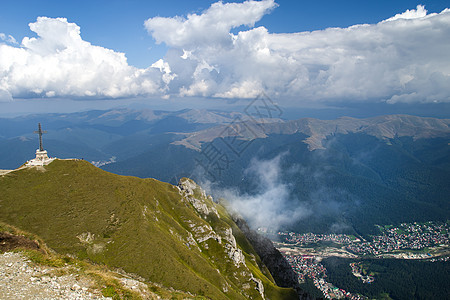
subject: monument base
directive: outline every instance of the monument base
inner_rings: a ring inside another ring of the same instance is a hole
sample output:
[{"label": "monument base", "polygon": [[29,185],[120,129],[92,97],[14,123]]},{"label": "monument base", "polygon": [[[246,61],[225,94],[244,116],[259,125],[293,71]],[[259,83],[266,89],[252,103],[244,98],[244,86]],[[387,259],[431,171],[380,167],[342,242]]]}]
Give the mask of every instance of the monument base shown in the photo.
[{"label": "monument base", "polygon": [[38,148],[36,151],[36,158],[29,161],[27,163],[28,166],[40,166],[47,165],[55,159],[53,158],[49,158],[46,150],[40,151]]}]

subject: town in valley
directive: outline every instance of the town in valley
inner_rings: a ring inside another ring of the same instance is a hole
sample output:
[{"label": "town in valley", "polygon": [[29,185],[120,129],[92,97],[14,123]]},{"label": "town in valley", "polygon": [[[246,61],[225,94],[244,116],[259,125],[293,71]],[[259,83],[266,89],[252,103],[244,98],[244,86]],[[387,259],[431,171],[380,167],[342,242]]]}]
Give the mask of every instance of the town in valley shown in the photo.
[{"label": "town in valley", "polygon": [[[371,284],[378,279],[370,270],[366,270],[361,262],[363,258],[423,260],[433,262],[450,260],[450,222],[430,222],[403,223],[398,226],[388,225],[382,226],[376,225],[380,233],[366,238],[349,234],[328,234],[298,233],[282,231],[270,234],[276,246],[291,265],[298,276],[300,284],[311,279],[316,288],[321,291],[326,299],[367,299],[365,296],[342,289],[327,281],[327,271],[321,260],[330,257],[338,257],[350,259],[355,259],[349,265],[354,276],[366,284]],[[267,234],[270,230],[263,228],[259,228],[260,232]]]}]

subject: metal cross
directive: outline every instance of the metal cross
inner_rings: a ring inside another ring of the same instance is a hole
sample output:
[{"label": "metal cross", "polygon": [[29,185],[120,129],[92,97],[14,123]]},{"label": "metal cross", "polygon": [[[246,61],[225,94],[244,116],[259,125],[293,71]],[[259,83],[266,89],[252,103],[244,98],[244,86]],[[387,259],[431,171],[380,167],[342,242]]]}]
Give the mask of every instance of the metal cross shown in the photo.
[{"label": "metal cross", "polygon": [[42,138],[42,134],[47,133],[47,131],[43,131],[41,127],[41,123],[38,123],[38,131],[34,131],[34,133],[39,134],[39,151],[44,151],[43,147]]}]

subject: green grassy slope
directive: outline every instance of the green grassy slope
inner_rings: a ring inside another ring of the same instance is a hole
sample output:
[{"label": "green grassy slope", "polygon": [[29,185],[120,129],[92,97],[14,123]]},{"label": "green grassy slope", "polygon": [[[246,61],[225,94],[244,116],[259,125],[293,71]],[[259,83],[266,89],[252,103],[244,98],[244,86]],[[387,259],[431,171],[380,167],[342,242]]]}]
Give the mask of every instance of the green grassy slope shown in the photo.
[{"label": "green grassy slope", "polygon": [[[166,286],[215,299],[231,299],[260,298],[258,280],[264,285],[265,295],[271,299],[284,299],[295,298],[295,291],[277,287],[252,248],[243,239],[224,210],[207,198],[193,182],[187,181],[195,187],[193,194],[157,180],[120,176],[103,171],[84,161],[66,160],[57,160],[45,167],[20,169],[0,178],[0,220],[42,237],[48,246],[60,253],[69,254],[137,274],[148,280]],[[242,264],[233,259],[241,254],[245,259]],[[236,236],[238,244],[233,246],[232,230]],[[202,205],[194,209],[195,200]],[[202,207],[208,207],[207,212],[202,211]]]},{"label": "green grassy slope", "polygon": [[[129,274],[123,272],[117,272],[108,269],[105,265],[93,264],[85,260],[80,260],[70,256],[56,253],[50,249],[41,238],[28,232],[25,232],[7,224],[0,222],[0,254],[7,252],[13,252],[21,254],[38,267],[47,269],[49,275],[58,277],[66,274],[74,275],[77,280],[83,279],[90,283],[88,288],[95,293],[101,292],[102,295],[114,299],[128,299],[132,300],[151,299],[170,299],[174,300],[189,299],[201,300],[205,298],[201,296],[194,297],[187,293],[169,288],[165,288],[147,281],[142,284],[142,280]],[[131,280],[133,288],[130,288],[130,278]],[[19,298],[24,295],[15,295]]]}]

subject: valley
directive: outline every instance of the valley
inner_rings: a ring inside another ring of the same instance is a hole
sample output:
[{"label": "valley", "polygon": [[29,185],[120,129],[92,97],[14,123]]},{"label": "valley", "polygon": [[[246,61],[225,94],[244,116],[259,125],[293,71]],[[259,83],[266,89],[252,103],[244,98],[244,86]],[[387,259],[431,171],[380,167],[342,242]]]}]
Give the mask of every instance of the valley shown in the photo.
[{"label": "valley", "polygon": [[[352,276],[349,280],[359,280],[365,284],[373,284],[382,277],[387,276],[376,272],[371,269],[367,262],[375,260],[380,261],[392,259],[422,261],[426,263],[446,264],[450,263],[450,222],[443,223],[429,222],[421,223],[404,223],[397,227],[391,225],[379,226],[380,235],[368,237],[369,241],[362,237],[344,234],[299,234],[292,232],[280,232],[269,235],[273,239],[279,241],[274,243],[291,265],[299,277],[299,281],[304,284],[308,281],[312,281],[316,289],[320,290],[326,299],[368,299],[364,295],[356,294],[351,290],[338,289],[329,278],[328,274],[336,272],[336,265],[326,263],[330,260],[342,259],[350,263],[340,267],[347,270],[351,269]],[[442,273],[439,268],[432,277],[441,276],[448,277],[447,273]],[[380,298],[382,288],[378,286],[378,293]],[[314,293],[310,286],[308,292]],[[429,289],[421,287],[425,291]]]},{"label": "valley", "polygon": [[[244,112],[235,112],[199,110],[163,111],[144,109],[115,109],[104,111],[89,111],[80,113],[35,115],[0,120],[0,166],[5,169],[15,169],[29,159],[36,147],[35,138],[31,132],[39,120],[46,125],[45,146],[51,156],[63,158],[82,158],[110,172],[144,178],[153,178],[174,184],[182,177],[188,177],[212,187],[209,192],[217,197],[223,189],[234,189],[240,195],[253,195],[261,191],[257,177],[249,171],[253,160],[260,162],[277,162],[278,176],[272,180],[287,186],[286,197],[278,207],[302,207],[301,218],[292,219],[285,229],[297,232],[343,232],[360,235],[373,234],[375,224],[399,224],[404,222],[433,220],[446,221],[450,212],[448,199],[450,175],[450,155],[448,149],[450,138],[449,120],[403,115],[390,115],[361,119],[343,117],[335,120],[323,120],[308,118],[285,121],[275,114],[270,119]],[[256,228],[265,224],[251,224]]]}]

